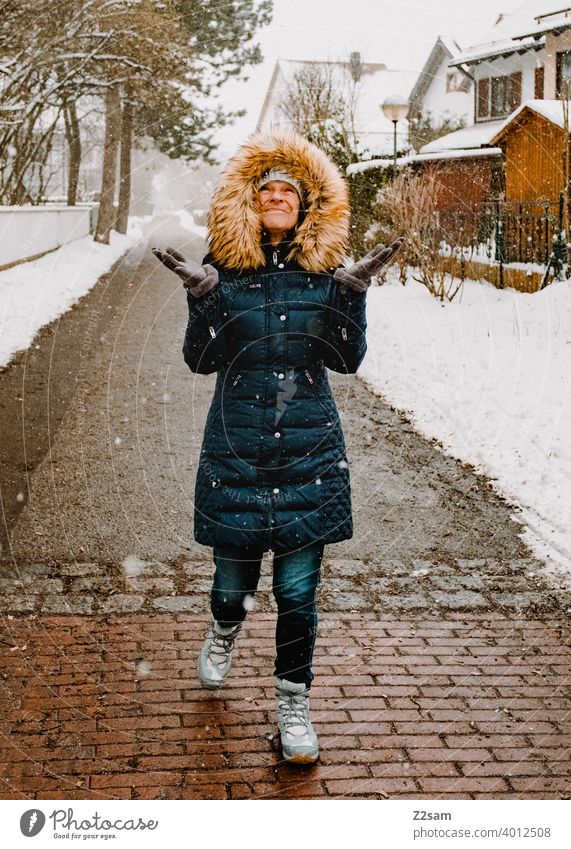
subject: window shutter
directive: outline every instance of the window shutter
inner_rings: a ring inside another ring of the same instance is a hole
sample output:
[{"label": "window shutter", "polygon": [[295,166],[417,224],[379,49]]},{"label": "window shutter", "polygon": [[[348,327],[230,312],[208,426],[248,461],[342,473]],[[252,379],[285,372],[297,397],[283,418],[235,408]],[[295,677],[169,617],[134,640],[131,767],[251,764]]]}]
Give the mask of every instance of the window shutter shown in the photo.
[{"label": "window shutter", "polygon": [[510,76],[511,80],[511,103],[509,107],[511,112],[514,110],[520,105],[521,101],[522,75],[522,71],[512,73]]},{"label": "window shutter", "polygon": [[535,69],[534,88],[534,95],[536,99],[544,99],[544,67],[539,67]]},{"label": "window shutter", "polygon": [[489,98],[490,90],[490,79],[479,79],[477,87],[477,94],[476,113],[478,118],[485,118],[489,116],[490,110]]}]

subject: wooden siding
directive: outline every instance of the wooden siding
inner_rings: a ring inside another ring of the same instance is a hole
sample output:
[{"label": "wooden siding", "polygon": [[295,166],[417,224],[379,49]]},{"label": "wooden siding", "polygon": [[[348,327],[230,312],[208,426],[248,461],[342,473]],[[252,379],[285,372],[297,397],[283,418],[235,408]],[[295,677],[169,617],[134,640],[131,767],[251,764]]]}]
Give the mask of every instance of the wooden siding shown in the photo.
[{"label": "wooden siding", "polygon": [[535,69],[534,80],[534,97],[537,99],[544,99],[545,77],[545,68],[542,66]]},{"label": "wooden siding", "polygon": [[493,194],[494,182],[494,173],[500,166],[498,156],[487,157],[471,157],[423,163],[428,170],[437,175],[437,179],[442,189],[438,205],[441,212],[461,210],[475,210],[490,199]]},{"label": "wooden siding", "polygon": [[498,143],[505,153],[505,179],[506,199],[518,201],[535,201],[557,199],[562,191],[564,179],[563,166],[563,130],[536,113],[527,110],[506,131],[505,135]]},{"label": "wooden siding", "polygon": [[[523,293],[533,293],[540,290],[543,276],[543,272],[531,271],[508,266],[504,266],[502,280],[504,288],[511,288]],[[470,260],[464,264],[464,271],[466,279],[479,280],[485,280],[500,289],[500,270],[498,264],[486,264]],[[448,257],[441,257],[439,261],[442,268],[449,273],[455,276],[460,276],[459,262],[456,258]]]}]

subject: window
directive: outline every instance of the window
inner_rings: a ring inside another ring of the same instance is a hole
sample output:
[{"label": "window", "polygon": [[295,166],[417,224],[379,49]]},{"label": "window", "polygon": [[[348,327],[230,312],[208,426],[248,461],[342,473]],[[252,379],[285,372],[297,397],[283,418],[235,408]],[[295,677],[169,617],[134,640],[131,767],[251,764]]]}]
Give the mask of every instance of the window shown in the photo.
[{"label": "window", "polygon": [[[567,84],[571,76],[571,51],[566,51],[564,52],[558,52],[556,56],[556,97],[559,97],[562,93],[564,88],[568,88]],[[568,90],[571,91],[571,85]]]},{"label": "window", "polygon": [[463,91],[463,78],[461,74],[457,72],[448,72],[446,76],[446,93],[458,92]]},{"label": "window", "polygon": [[521,72],[514,72],[513,74],[499,77],[484,78],[478,81],[476,92],[476,112],[477,120],[483,120],[508,116],[521,103]]}]

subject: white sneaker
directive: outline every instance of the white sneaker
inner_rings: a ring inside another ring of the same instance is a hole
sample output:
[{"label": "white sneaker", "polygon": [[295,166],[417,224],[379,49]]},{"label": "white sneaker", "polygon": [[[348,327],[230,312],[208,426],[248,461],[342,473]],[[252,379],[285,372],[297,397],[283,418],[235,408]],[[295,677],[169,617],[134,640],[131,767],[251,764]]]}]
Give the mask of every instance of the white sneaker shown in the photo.
[{"label": "white sneaker", "polygon": [[207,633],[206,638],[198,659],[198,672],[199,678],[204,687],[210,689],[216,689],[223,684],[230,668],[235,639],[242,627],[242,623],[229,627],[222,627],[214,620]]},{"label": "white sneaker", "polygon": [[298,764],[313,763],[317,761],[319,753],[318,741],[309,716],[309,690],[305,684],[290,682],[284,679],[276,678],[276,706],[283,754],[285,761]]}]

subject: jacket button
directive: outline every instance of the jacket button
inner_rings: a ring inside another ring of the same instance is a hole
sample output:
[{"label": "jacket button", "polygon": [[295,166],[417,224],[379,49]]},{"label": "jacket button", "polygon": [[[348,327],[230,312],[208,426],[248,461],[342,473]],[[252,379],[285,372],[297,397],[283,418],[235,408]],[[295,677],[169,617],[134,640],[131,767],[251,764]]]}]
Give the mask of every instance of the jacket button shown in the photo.
[{"label": "jacket button", "polygon": [[281,321],[285,321],[286,320],[286,316],[287,315],[283,314],[279,316]]},{"label": "jacket button", "polygon": [[282,434],[278,431],[274,433],[275,438],[279,438],[281,435]]}]

